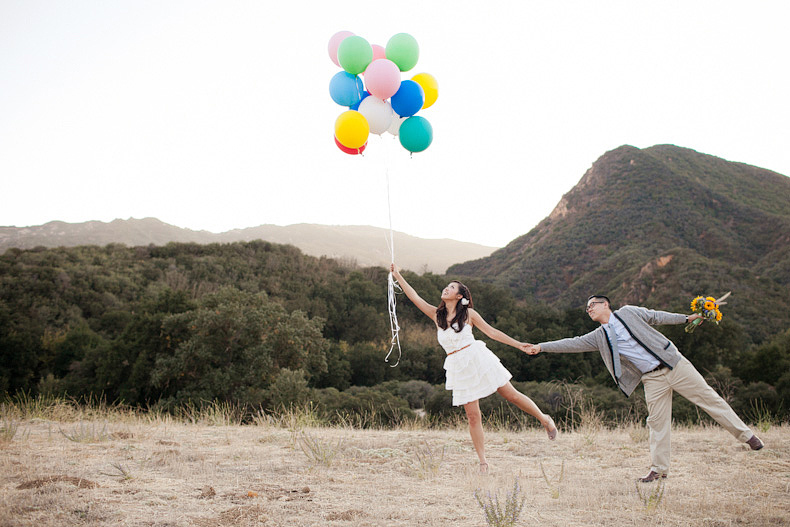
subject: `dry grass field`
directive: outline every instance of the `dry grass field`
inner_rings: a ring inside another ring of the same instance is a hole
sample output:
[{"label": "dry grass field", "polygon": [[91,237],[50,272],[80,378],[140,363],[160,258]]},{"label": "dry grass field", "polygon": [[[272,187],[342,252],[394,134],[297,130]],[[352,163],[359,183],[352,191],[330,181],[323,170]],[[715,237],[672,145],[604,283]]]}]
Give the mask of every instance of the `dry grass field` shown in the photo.
[{"label": "dry grass field", "polygon": [[718,427],[677,428],[673,432],[673,468],[664,485],[636,484],[635,478],[649,469],[647,430],[640,425],[610,430],[592,426],[561,434],[553,443],[538,428],[516,431],[487,427],[487,448],[492,474],[480,476],[469,436],[463,425],[435,431],[412,423],[397,430],[366,430],[350,427],[320,428],[305,419],[258,419],[255,424],[241,426],[223,415],[187,419],[71,409],[61,414],[50,411],[43,417],[21,412],[15,420],[6,414],[0,427],[0,527],[37,526],[325,526],[489,526],[475,493],[485,501],[496,496],[503,503],[518,481],[518,495],[525,503],[514,525],[527,526],[752,526],[790,525],[790,429],[775,425],[760,433],[767,447],[755,453]]}]

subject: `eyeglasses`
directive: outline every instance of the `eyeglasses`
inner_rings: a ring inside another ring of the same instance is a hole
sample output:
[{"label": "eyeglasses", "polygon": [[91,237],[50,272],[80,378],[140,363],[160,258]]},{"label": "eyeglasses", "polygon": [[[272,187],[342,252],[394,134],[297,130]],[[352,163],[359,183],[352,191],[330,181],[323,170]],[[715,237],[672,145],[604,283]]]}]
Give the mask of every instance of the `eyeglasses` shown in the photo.
[{"label": "eyeglasses", "polygon": [[586,306],[585,311],[590,311],[595,304],[602,304],[606,302],[604,301],[594,301],[592,302],[591,302]]}]

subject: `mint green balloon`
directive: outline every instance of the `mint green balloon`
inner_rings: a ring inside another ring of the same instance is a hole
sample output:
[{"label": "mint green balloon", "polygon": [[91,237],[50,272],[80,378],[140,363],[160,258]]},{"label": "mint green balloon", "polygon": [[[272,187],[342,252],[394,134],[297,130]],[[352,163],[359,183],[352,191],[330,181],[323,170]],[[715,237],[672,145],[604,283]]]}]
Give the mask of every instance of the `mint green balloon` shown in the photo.
[{"label": "mint green balloon", "polygon": [[417,63],[419,56],[419,47],[415,38],[406,33],[399,33],[390,38],[385,48],[386,58],[395,63],[399,68],[401,72],[407,71],[413,68]]},{"label": "mint green balloon", "polygon": [[338,48],[338,61],[341,67],[347,72],[353,75],[357,75],[363,72],[372,61],[373,57],[373,51],[371,45],[363,38],[359,36],[350,36],[342,40]]},{"label": "mint green balloon", "polygon": [[433,136],[433,130],[428,120],[420,116],[412,116],[405,120],[401,125],[399,131],[399,139],[402,146],[407,150],[414,153],[423,151],[429,147],[432,142]]}]

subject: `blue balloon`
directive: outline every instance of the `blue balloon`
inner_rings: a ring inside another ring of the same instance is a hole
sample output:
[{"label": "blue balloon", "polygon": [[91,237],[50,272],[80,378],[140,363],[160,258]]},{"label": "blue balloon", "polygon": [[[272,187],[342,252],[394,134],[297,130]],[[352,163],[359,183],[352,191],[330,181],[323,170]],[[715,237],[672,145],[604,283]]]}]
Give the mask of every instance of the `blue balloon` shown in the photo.
[{"label": "blue balloon", "polygon": [[401,125],[399,131],[399,137],[401,145],[410,152],[421,152],[428,148],[432,142],[433,134],[432,127],[426,118],[419,116],[412,116],[405,120]]},{"label": "blue balloon", "polygon": [[329,89],[331,98],[339,105],[349,107],[360,102],[364,91],[364,85],[362,79],[355,75],[342,71],[334,75],[331,79]]},{"label": "blue balloon", "polygon": [[349,106],[351,110],[358,111],[360,105],[363,100],[369,96],[370,96],[370,94],[366,89],[362,94],[360,101],[359,101],[353,105]]},{"label": "blue balloon", "polygon": [[422,108],[425,99],[423,89],[416,81],[409,80],[402,81],[398,90],[391,98],[391,105],[393,110],[401,117],[409,117],[414,115]]}]

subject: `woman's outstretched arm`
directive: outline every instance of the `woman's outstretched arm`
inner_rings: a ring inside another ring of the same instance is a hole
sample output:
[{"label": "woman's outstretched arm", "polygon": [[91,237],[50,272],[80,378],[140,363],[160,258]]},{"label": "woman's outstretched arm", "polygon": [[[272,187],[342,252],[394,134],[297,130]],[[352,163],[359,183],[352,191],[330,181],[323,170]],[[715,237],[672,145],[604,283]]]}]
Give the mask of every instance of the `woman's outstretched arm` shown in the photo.
[{"label": "woman's outstretched arm", "polygon": [[391,266],[391,271],[401,288],[410,300],[427,316],[436,323],[436,307],[430,304],[420,297],[416,292],[401,275],[397,266],[393,263]]},{"label": "woman's outstretched arm", "polygon": [[478,312],[473,309],[469,309],[470,320],[473,326],[478,328],[486,335],[494,340],[514,347],[524,351],[527,349],[528,344],[517,341],[500,330],[495,328],[486,322]]}]

